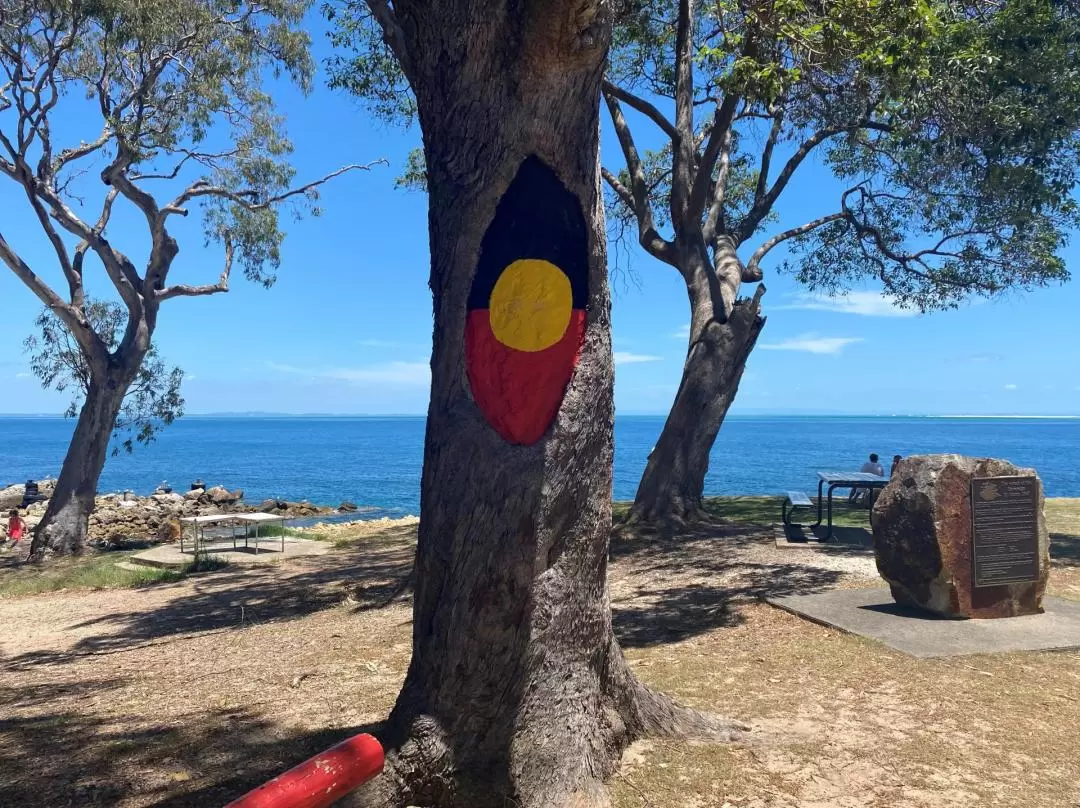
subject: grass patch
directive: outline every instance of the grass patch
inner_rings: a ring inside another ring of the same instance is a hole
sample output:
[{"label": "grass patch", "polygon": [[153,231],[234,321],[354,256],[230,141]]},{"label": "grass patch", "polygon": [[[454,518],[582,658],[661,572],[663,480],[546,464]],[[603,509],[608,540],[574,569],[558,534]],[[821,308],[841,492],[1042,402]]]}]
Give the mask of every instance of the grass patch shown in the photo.
[{"label": "grass patch", "polygon": [[[289,538],[305,539],[319,541],[327,541],[332,539],[329,535],[322,533],[285,527],[278,525],[259,526],[258,533],[260,539],[269,537],[278,538],[282,537]],[[247,532],[247,538],[254,538],[256,534],[255,528],[249,528]]]},{"label": "grass patch", "polygon": [[69,589],[107,589],[128,588],[180,580],[189,570],[172,570],[149,567],[140,567],[129,569],[117,566],[118,562],[126,561],[133,553],[110,552],[88,554],[78,558],[54,558],[43,564],[22,563],[0,570],[0,598],[23,596]]},{"label": "grass patch", "polygon": [[[703,508],[708,516],[743,524],[767,526],[779,523],[781,519],[781,510],[784,500],[784,496],[723,496],[704,498]],[[845,491],[834,497],[833,520],[837,526],[852,527],[869,527],[869,510],[864,506],[849,505]],[[632,502],[613,502],[613,522],[617,524],[625,519],[629,512]],[[795,517],[803,522],[812,520],[808,518],[809,511],[800,508]],[[816,518],[815,510],[812,517]],[[810,498],[816,502],[816,497]]]}]

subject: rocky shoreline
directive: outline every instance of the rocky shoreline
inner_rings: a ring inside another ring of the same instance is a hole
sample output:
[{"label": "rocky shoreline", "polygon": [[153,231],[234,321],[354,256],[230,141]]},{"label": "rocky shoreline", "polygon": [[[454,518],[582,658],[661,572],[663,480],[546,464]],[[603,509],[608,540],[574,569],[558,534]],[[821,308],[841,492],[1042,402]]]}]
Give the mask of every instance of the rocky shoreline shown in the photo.
[{"label": "rocky shoreline", "polygon": [[[141,496],[128,492],[97,495],[94,511],[89,520],[89,542],[98,546],[123,546],[135,543],[178,541],[181,517],[234,513],[268,512],[288,518],[316,517],[358,511],[356,504],[345,502],[335,508],[316,505],[308,501],[266,500],[256,505],[243,502],[244,492],[219,486],[192,489],[183,493],[160,490],[148,496]],[[26,489],[25,483],[0,488],[0,514],[5,516],[13,508],[19,509],[31,531],[43,516],[55,484],[54,480],[37,481],[41,500],[24,504]],[[0,538],[6,538],[7,518],[0,518]]]}]

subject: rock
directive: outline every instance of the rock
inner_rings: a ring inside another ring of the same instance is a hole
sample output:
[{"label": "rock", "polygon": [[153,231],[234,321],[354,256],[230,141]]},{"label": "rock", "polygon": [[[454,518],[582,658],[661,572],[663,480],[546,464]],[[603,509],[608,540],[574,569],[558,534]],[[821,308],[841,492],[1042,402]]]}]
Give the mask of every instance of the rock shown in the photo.
[{"label": "rock", "polygon": [[[13,508],[20,508],[24,506],[26,487],[23,483],[0,488],[0,511],[9,511]],[[39,493],[34,502],[43,502],[51,496],[57,481],[50,479],[36,481]]]},{"label": "rock", "polygon": [[873,509],[874,550],[879,573],[889,584],[895,601],[950,617],[975,618],[999,618],[1043,613],[1042,601],[1049,575],[1049,538],[1044,518],[1042,484],[1038,482],[1037,505],[1038,581],[974,587],[971,487],[973,477],[1021,476],[1038,478],[1034,470],[1019,468],[1003,460],[970,458],[958,455],[931,455],[905,458],[879,497]]},{"label": "rock", "polygon": [[354,503],[350,501],[344,501],[338,506],[338,510],[342,512],[355,512],[358,510],[358,506]]},{"label": "rock", "polygon": [[179,503],[184,501],[184,497],[181,495],[174,492],[168,493],[156,493],[152,495],[150,499],[154,502],[169,505]]},{"label": "rock", "polygon": [[173,519],[162,523],[157,530],[156,537],[158,541],[165,542],[174,542],[179,541],[181,534],[181,523],[177,520]]},{"label": "rock", "polygon": [[205,493],[205,489],[201,488],[196,488],[184,493],[181,498],[186,501],[198,501]]},{"label": "rock", "polygon": [[25,484],[16,484],[0,489],[0,511],[7,512],[14,508],[20,507],[22,503],[25,490]]},{"label": "rock", "polygon": [[220,486],[215,486],[205,491],[206,498],[215,505],[223,505],[232,504],[243,498],[243,491],[239,490],[231,492]]}]

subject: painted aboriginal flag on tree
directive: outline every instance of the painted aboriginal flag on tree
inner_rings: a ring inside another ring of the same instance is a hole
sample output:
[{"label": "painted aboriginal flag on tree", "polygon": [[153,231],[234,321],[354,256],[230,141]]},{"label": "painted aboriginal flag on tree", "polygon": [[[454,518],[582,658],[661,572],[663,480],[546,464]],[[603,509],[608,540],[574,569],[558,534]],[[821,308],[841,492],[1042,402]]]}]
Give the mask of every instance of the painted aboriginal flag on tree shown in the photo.
[{"label": "painted aboriginal flag on tree", "polygon": [[527,445],[538,442],[553,421],[579,357],[585,334],[588,293],[588,246],[586,225],[579,200],[566,188],[551,169],[534,156],[525,160],[500,202],[482,241],[476,274],[469,294],[465,344],[467,370],[473,397],[490,425],[508,442]]}]

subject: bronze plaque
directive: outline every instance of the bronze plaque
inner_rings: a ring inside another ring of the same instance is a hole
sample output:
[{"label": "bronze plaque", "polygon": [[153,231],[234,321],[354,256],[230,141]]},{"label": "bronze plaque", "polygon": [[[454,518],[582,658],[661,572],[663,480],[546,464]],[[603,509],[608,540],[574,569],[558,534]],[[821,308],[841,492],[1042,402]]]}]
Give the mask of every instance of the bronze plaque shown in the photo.
[{"label": "bronze plaque", "polygon": [[973,573],[974,587],[981,587],[1037,581],[1039,574],[1038,524],[1038,479],[1031,476],[1008,476],[972,479]]}]

